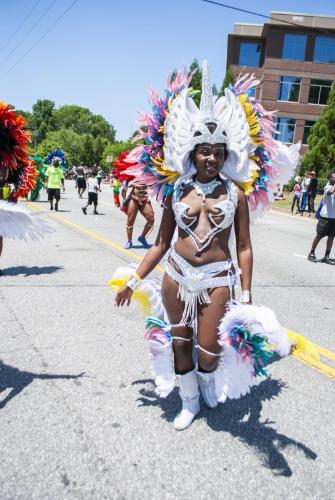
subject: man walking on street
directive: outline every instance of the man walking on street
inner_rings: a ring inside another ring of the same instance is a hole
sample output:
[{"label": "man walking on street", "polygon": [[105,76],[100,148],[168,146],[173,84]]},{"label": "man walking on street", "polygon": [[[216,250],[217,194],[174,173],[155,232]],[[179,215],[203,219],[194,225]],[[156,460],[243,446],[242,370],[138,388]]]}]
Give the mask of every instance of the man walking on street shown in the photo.
[{"label": "man walking on street", "polygon": [[60,167],[60,163],[58,159],[54,159],[52,163],[47,169],[45,175],[45,179],[44,184],[47,188],[48,196],[48,200],[50,203],[50,210],[54,210],[53,201],[55,198],[55,210],[58,211],[58,206],[60,198],[60,190],[62,185],[63,191],[65,191],[64,178],[64,174],[62,168]]},{"label": "man walking on street", "polygon": [[93,214],[99,215],[98,214],[97,210],[98,200],[98,191],[102,192],[101,191],[98,180],[96,177],[96,173],[95,171],[91,171],[88,178],[87,182],[88,188],[88,201],[86,206],[82,207],[82,210],[85,215],[87,215],[87,207],[93,204],[94,205],[94,209]]},{"label": "man walking on street", "polygon": [[315,251],[318,244],[323,237],[328,236],[327,241],[325,257],[320,261],[328,264],[335,265],[335,260],[330,259],[330,255],[335,235],[335,172],[329,175],[329,181],[324,189],[323,205],[320,213],[320,217],[316,228],[317,234],[313,241],[311,250],[308,259],[313,262],[317,262]]}]

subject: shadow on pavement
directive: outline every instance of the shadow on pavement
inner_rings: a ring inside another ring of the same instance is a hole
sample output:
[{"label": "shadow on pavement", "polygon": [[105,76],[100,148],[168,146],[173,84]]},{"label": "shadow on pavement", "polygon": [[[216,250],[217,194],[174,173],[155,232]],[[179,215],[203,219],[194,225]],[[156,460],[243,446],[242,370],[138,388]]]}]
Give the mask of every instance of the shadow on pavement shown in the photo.
[{"label": "shadow on pavement", "polygon": [[4,276],[14,276],[23,275],[26,277],[34,275],[51,274],[63,269],[63,267],[57,266],[46,266],[42,267],[36,266],[29,267],[25,266],[16,266],[18,267],[13,267],[2,269]]},{"label": "shadow on pavement", "polygon": [[75,375],[60,375],[44,373],[39,374],[30,372],[22,371],[17,368],[11,366],[4,363],[0,359],[0,394],[9,389],[10,391],[4,399],[0,401],[0,409],[4,408],[8,402],[16,396],[36,379],[48,380],[63,379],[69,380],[70,379],[76,379],[82,377],[85,372]]},{"label": "shadow on pavement", "polygon": [[[272,425],[276,423],[269,420],[261,421],[262,402],[276,398],[286,386],[282,381],[269,378],[257,386],[253,387],[249,394],[237,400],[227,400],[223,405],[219,404],[217,408],[210,410],[203,404],[199,418],[206,418],[208,425],[215,431],[228,433],[246,445],[256,450],[264,467],[270,469],[274,474],[280,476],[289,477],[294,474],[282,452],[287,448],[292,447],[302,452],[307,459],[315,460],[318,456],[315,452],[302,443],[279,433]],[[143,388],[139,390],[141,396],[138,400],[142,406],[158,406],[163,410],[162,418],[171,423],[180,408],[180,399],[176,388],[166,399],[159,398],[152,389]],[[137,380],[132,385],[143,384],[153,383],[152,379]]]}]

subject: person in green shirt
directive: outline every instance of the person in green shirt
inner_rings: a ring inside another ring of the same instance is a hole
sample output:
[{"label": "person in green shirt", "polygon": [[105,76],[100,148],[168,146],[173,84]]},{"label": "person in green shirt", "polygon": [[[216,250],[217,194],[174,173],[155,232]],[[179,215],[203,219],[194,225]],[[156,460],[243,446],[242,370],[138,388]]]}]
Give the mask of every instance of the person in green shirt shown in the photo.
[{"label": "person in green shirt", "polygon": [[53,203],[54,198],[55,200],[55,210],[58,211],[58,205],[60,198],[60,190],[62,185],[63,191],[65,191],[64,178],[64,174],[60,164],[59,160],[55,159],[51,165],[47,169],[45,173],[45,179],[44,186],[47,187],[48,195],[48,199],[50,203],[50,210],[54,210]]}]

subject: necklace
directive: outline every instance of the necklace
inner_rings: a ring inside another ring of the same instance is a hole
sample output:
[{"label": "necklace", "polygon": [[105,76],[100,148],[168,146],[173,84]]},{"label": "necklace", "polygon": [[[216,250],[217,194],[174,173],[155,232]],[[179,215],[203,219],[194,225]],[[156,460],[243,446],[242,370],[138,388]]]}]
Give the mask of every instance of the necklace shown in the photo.
[{"label": "necklace", "polygon": [[220,185],[222,181],[220,180],[215,179],[207,183],[202,183],[196,180],[191,182],[192,188],[193,186],[196,192],[196,193],[202,197],[202,205],[206,204],[205,203],[205,197],[213,192],[216,188],[216,187]]}]

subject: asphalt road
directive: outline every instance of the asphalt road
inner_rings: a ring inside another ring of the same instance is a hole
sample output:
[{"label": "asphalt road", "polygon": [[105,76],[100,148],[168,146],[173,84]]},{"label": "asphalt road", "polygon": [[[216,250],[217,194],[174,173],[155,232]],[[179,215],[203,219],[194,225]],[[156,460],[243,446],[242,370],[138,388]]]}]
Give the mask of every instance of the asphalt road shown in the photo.
[{"label": "asphalt road", "polygon": [[[120,310],[113,307],[114,297],[107,284],[115,268],[132,258],[114,246],[124,244],[125,216],[113,207],[111,189],[104,184],[100,206],[101,216],[83,215],[81,209],[82,201],[76,198],[72,182],[68,182],[58,213],[53,236],[39,243],[6,241],[1,266],[5,273],[0,282],[0,499],[175,499],[188,498],[333,499],[335,486],[335,426],[334,421],[335,381],[292,357],[273,362],[270,368],[272,376],[239,401],[230,401],[211,411],[203,407],[200,415],[188,430],[178,433],[173,428],[172,421],[180,405],[176,390],[165,401],[155,397],[143,332],[143,323],[135,305]],[[335,351],[334,312],[334,288],[335,268],[320,263],[312,265],[306,258],[315,230],[315,220],[270,213],[252,227],[255,259],[254,301],[274,308],[283,324],[331,351]],[[50,217],[44,193],[38,206]],[[139,235],[143,222],[139,215],[135,231]],[[144,250],[136,247],[131,253],[142,257]]]}]

